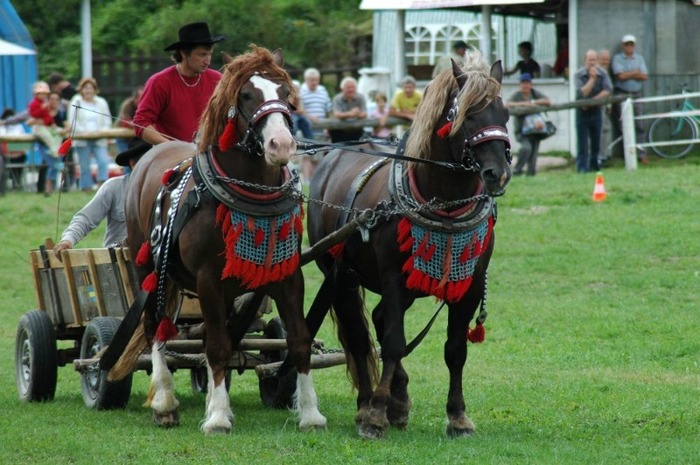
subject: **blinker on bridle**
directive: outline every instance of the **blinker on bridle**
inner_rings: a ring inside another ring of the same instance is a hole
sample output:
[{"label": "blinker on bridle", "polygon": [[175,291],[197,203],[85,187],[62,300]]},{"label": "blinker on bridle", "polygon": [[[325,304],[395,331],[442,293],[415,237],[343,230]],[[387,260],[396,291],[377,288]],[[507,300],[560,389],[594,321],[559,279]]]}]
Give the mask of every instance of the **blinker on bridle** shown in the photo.
[{"label": "blinker on bridle", "polygon": [[[279,99],[263,101],[250,116],[241,108],[236,105],[229,108],[227,116],[228,121],[225,129],[219,140],[219,146],[220,150],[225,151],[231,148],[236,148],[250,155],[264,156],[264,140],[257,128],[261,120],[272,113],[282,113],[289,128],[293,127],[290,107],[288,103]],[[236,140],[235,130],[235,126],[234,122],[239,113],[244,118],[247,123],[247,129],[241,141]]]}]

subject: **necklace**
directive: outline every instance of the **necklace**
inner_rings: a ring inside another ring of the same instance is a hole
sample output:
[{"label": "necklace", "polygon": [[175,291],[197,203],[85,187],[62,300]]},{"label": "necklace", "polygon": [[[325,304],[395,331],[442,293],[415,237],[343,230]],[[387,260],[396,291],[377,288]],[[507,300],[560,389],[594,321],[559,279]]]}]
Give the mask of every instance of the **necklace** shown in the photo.
[{"label": "necklace", "polygon": [[192,88],[192,87],[196,87],[199,83],[201,78],[201,74],[197,74],[197,81],[193,84],[189,84],[184,78],[184,77],[180,71],[179,66],[176,65],[176,69],[181,80],[185,86]]}]

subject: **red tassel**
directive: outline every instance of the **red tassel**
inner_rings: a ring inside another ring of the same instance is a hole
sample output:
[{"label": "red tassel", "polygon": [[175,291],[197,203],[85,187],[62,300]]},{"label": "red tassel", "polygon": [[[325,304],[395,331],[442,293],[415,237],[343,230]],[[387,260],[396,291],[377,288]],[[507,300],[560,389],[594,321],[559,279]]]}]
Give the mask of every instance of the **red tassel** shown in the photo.
[{"label": "red tassel", "polygon": [[138,267],[142,267],[146,266],[149,262],[151,258],[151,246],[150,241],[146,240],[142,245],[139,250],[135,259],[135,265]]},{"label": "red tassel", "polygon": [[172,320],[166,315],[160,322],[155,335],[155,340],[162,342],[165,342],[177,336],[178,331]]},{"label": "red tassel", "polygon": [[166,171],[165,171],[162,177],[161,182],[162,185],[165,186],[169,185],[171,183],[177,172],[175,169],[170,169]]},{"label": "red tassel", "polygon": [[441,138],[444,138],[448,136],[452,129],[452,121],[449,121],[444,125],[437,131],[437,135]]},{"label": "red tassel", "polygon": [[68,153],[72,146],[72,139],[68,138],[61,144],[58,150],[58,155],[62,157],[65,157]]},{"label": "red tassel", "polygon": [[344,249],[345,245],[345,241],[335,245],[331,247],[328,251],[328,252],[336,261],[340,259],[342,256]]},{"label": "red tassel", "polygon": [[303,215],[303,211],[302,209],[302,214],[295,217],[294,221],[295,221],[294,225],[295,229],[296,232],[301,235],[303,234],[303,226],[302,219]]},{"label": "red tassel", "polygon": [[265,233],[264,229],[260,228],[257,228],[255,232],[255,237],[254,242],[256,247],[260,246],[262,243],[265,237]]},{"label": "red tassel", "polygon": [[405,217],[400,220],[397,231],[397,240],[400,244],[404,244],[407,238],[410,237],[411,229],[411,222]]},{"label": "red tassel", "polygon": [[236,144],[237,140],[236,127],[235,129],[234,119],[229,119],[225,127],[224,131],[221,135],[219,139],[219,149],[223,152],[230,150]]},{"label": "red tassel", "polygon": [[475,328],[469,329],[467,337],[468,340],[473,343],[480,343],[484,341],[485,337],[485,329],[482,324],[477,324]]},{"label": "red tassel", "polygon": [[156,290],[157,282],[157,275],[155,271],[153,271],[153,272],[146,276],[146,277],[143,281],[141,286],[144,291],[148,292],[152,292]]},{"label": "red tassel", "polygon": [[423,255],[422,259],[426,262],[429,262],[432,258],[435,252],[436,248],[435,244],[430,244],[430,245]]},{"label": "red tassel", "polygon": [[279,234],[279,238],[282,242],[283,241],[287,240],[288,237],[291,229],[291,220],[283,223],[280,228]]},{"label": "red tassel", "polygon": [[229,211],[229,210],[224,204],[220,204],[217,208],[216,215],[216,224],[217,226],[223,223],[223,221],[227,219],[227,215]]}]

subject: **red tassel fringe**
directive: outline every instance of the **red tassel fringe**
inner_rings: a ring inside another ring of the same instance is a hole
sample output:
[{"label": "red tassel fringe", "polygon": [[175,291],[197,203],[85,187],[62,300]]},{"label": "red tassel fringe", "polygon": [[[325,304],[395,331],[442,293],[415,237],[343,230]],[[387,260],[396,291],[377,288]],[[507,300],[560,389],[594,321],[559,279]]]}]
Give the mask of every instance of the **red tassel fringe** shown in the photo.
[{"label": "red tassel fringe", "polygon": [[146,240],[141,246],[137,255],[135,259],[135,265],[138,267],[143,267],[149,264],[151,257],[151,246],[150,241]]},{"label": "red tassel fringe", "polygon": [[225,127],[224,131],[221,135],[219,139],[219,149],[223,152],[230,150],[237,142],[237,137],[234,119],[229,119]]},{"label": "red tassel fringe", "polygon": [[162,186],[166,186],[170,184],[174,178],[177,172],[175,169],[170,169],[166,171],[165,171],[163,175],[161,181]]},{"label": "red tassel fringe", "polygon": [[335,259],[333,260],[339,261],[342,257],[345,245],[345,241],[342,242],[337,244],[328,249],[328,253]]},{"label": "red tassel fringe", "polygon": [[72,139],[68,138],[61,144],[58,150],[58,155],[62,157],[65,157],[68,153],[72,146]]},{"label": "red tassel fringe", "polygon": [[444,138],[448,136],[452,129],[452,121],[449,121],[444,125],[437,131],[437,135],[441,138]]},{"label": "red tassel fringe", "polygon": [[157,284],[157,275],[155,270],[148,275],[144,279],[141,286],[144,291],[148,292],[152,292],[156,290]]},{"label": "red tassel fringe", "polygon": [[473,343],[482,343],[485,339],[485,329],[483,324],[477,324],[475,328],[469,329],[467,337],[468,340]]},{"label": "red tassel fringe", "polygon": [[158,327],[156,331],[155,338],[156,341],[165,342],[177,336],[178,331],[172,320],[166,315],[160,322]]}]

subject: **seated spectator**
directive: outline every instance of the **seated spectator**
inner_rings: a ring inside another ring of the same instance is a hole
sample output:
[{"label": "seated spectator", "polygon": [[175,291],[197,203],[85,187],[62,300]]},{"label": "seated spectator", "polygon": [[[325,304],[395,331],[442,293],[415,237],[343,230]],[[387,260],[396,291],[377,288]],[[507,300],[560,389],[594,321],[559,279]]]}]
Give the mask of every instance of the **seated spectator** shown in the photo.
[{"label": "seated spectator", "polygon": [[[0,134],[9,135],[22,135],[27,133],[27,130],[23,123],[27,118],[27,114],[21,115],[17,115],[14,109],[6,107],[0,116]],[[3,167],[10,163],[17,165],[27,163],[26,143],[0,142],[0,153],[4,160]],[[10,178],[13,190],[21,190],[23,186],[22,184],[24,167],[11,167],[3,170],[0,176],[0,192],[4,193],[6,186],[7,178]]]},{"label": "seated spectator", "polygon": [[[333,114],[336,119],[347,121],[355,121],[367,118],[366,103],[364,96],[357,92],[357,81],[351,77],[345,77],[341,82],[340,86],[341,92],[333,98]],[[352,141],[361,139],[364,134],[363,127],[358,128],[334,129],[329,131],[332,143],[341,142]]]},{"label": "seated spectator", "polygon": [[392,136],[392,127],[386,125],[389,114],[389,108],[387,104],[387,96],[382,92],[375,92],[374,98],[376,106],[370,115],[370,118],[379,120],[379,124],[373,128],[372,136],[376,138],[386,139]]},{"label": "seated spectator", "polygon": [[518,44],[518,54],[522,59],[516,63],[515,67],[505,72],[504,75],[508,76],[518,72],[522,74],[530,74],[534,78],[540,77],[541,70],[540,69],[540,65],[532,58],[533,50],[532,42],[525,41]]},{"label": "seated spectator", "polygon": [[396,92],[392,100],[389,113],[392,116],[413,121],[415,117],[416,110],[422,98],[422,93],[416,90],[416,80],[411,76],[406,76],[401,82],[401,89]]}]

